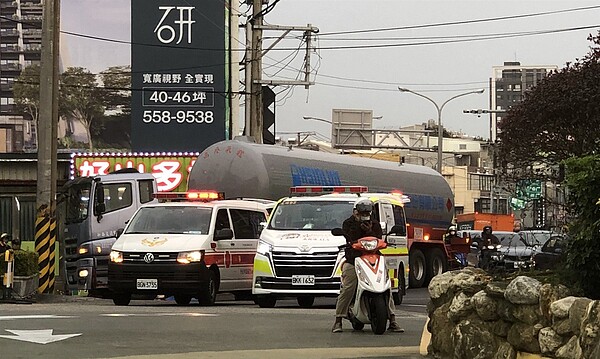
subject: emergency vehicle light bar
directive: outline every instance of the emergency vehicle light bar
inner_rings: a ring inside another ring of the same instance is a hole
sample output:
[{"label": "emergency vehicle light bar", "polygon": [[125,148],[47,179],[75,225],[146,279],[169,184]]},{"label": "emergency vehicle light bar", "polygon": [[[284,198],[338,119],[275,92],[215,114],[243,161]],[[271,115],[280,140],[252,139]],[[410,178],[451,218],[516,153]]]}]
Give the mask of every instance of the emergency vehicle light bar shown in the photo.
[{"label": "emergency vehicle light bar", "polygon": [[162,192],[154,193],[154,197],[157,199],[162,200],[181,201],[185,200],[196,201],[204,201],[221,200],[225,198],[224,192],[208,191],[197,191],[192,192]]},{"label": "emergency vehicle light bar", "polygon": [[290,188],[290,191],[292,194],[297,193],[361,193],[368,192],[368,187],[364,186],[295,186]]}]

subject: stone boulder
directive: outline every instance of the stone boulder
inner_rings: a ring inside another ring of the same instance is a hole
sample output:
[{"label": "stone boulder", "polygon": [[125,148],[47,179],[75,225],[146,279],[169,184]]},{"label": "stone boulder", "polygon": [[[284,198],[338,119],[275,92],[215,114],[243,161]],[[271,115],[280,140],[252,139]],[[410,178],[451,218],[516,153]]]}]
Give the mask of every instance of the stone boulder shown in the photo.
[{"label": "stone boulder", "polygon": [[498,300],[488,295],[485,290],[481,290],[474,295],[471,299],[471,304],[477,313],[478,316],[485,321],[493,321],[497,320],[499,316],[497,312],[498,304]]},{"label": "stone boulder", "polygon": [[434,310],[430,317],[427,329],[431,333],[430,352],[438,353],[442,358],[448,358],[452,356],[452,330],[455,325],[448,320],[448,315],[450,303],[447,303]]},{"label": "stone boulder", "polygon": [[580,346],[579,341],[577,336],[572,336],[566,344],[556,350],[555,354],[555,358],[560,359],[582,359],[582,351]]},{"label": "stone boulder", "polygon": [[518,276],[509,283],[504,294],[505,298],[513,304],[537,304],[539,303],[541,283],[536,279],[524,276]]},{"label": "stone boulder", "polygon": [[497,339],[486,324],[480,320],[464,320],[457,324],[452,331],[452,335],[454,350],[454,358],[467,359],[494,359],[499,345]]},{"label": "stone boulder", "polygon": [[494,282],[489,282],[486,286],[484,290],[489,296],[496,298],[500,298],[504,299],[505,297],[504,296],[508,283],[504,282],[492,281]]},{"label": "stone boulder", "polygon": [[462,319],[460,318],[467,316],[472,312],[473,308],[471,302],[471,298],[464,293],[460,292],[453,299],[451,303],[449,308],[448,317],[451,321],[456,323]]},{"label": "stone boulder", "polygon": [[559,334],[550,327],[545,328],[541,329],[538,336],[541,352],[543,354],[553,353],[560,347],[564,344],[563,339]]},{"label": "stone boulder", "polygon": [[574,301],[578,299],[577,297],[570,296],[563,298],[551,303],[550,308],[550,315],[556,319],[561,319],[568,318],[570,309],[574,302]]},{"label": "stone boulder", "polygon": [[540,288],[540,298],[539,303],[541,312],[546,321],[549,325],[552,316],[550,308],[551,303],[566,297],[569,295],[569,289],[565,286],[561,284],[554,286],[550,284],[543,284]]},{"label": "stone boulder", "polygon": [[507,338],[508,343],[512,345],[516,350],[522,351],[530,353],[540,353],[541,351],[538,339],[539,332],[542,328],[538,325],[530,325],[523,323],[518,322],[513,324],[509,330]]},{"label": "stone boulder", "polygon": [[592,300],[587,298],[576,298],[572,303],[568,311],[568,317],[571,324],[570,326],[576,336],[581,334],[581,328],[583,319],[586,315],[588,307]]},{"label": "stone boulder", "polygon": [[593,351],[597,353],[600,349],[598,349],[600,345],[600,301],[593,301],[588,306],[587,312],[583,319],[581,324],[579,341],[582,352],[584,358],[599,358],[592,355]]}]

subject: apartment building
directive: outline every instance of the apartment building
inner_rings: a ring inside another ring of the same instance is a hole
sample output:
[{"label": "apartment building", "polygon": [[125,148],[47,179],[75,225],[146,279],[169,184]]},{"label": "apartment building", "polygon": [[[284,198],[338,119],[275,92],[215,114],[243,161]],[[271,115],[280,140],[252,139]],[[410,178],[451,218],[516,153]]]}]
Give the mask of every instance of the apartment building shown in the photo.
[{"label": "apartment building", "polygon": [[491,113],[491,131],[492,141],[496,140],[498,132],[498,124],[502,119],[503,113],[499,111],[505,111],[522,100],[524,93],[532,87],[536,85],[553,71],[557,70],[559,66],[553,65],[521,65],[520,62],[504,62],[503,66],[494,66],[492,72],[492,77],[490,80],[490,109],[498,112]]},{"label": "apartment building", "polygon": [[13,87],[15,82],[24,68],[33,64],[39,64],[41,54],[42,22],[42,5],[41,0],[0,0],[0,153],[32,151],[36,150],[36,127],[31,118],[24,117],[17,111],[14,100]]}]

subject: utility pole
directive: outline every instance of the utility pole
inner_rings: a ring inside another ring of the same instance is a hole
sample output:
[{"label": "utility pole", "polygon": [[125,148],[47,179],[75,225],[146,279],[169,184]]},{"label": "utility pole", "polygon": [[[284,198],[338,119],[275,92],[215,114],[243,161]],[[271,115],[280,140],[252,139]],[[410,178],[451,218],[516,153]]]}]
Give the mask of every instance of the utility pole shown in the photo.
[{"label": "utility pole", "polygon": [[58,74],[60,14],[60,0],[45,0],[43,7],[42,41],[40,71],[40,111],[38,131],[37,190],[36,204],[37,214],[35,230],[36,250],[40,256],[39,261],[39,293],[45,293],[52,292],[54,284],[55,257],[54,252],[54,243],[56,239],[56,194],[57,168],[57,134],[58,112]]},{"label": "utility pole", "polygon": [[[246,90],[245,101],[245,124],[244,135],[254,137],[255,143],[263,143],[263,93],[262,89],[263,85],[276,85],[289,86],[302,85],[306,88],[315,83],[310,81],[310,60],[311,34],[319,32],[319,29],[310,25],[304,26],[293,26],[263,25],[263,17],[262,6],[265,0],[252,0],[253,8],[252,20],[246,23],[246,41],[245,86]],[[262,57],[287,35],[290,31],[303,31],[307,42],[306,53],[304,65],[304,81],[276,80],[262,80]],[[283,31],[282,35],[264,51],[262,42],[263,30],[268,30]]]},{"label": "utility pole", "polygon": [[249,131],[244,131],[249,135],[254,137],[255,143],[263,144],[263,123],[262,86],[260,82],[262,75],[262,26],[263,22],[262,7],[263,0],[253,0],[253,15],[251,23],[252,27],[251,48],[251,77],[250,89],[246,88],[246,91],[250,90],[251,94],[250,109],[250,120],[245,121],[250,124]]}]

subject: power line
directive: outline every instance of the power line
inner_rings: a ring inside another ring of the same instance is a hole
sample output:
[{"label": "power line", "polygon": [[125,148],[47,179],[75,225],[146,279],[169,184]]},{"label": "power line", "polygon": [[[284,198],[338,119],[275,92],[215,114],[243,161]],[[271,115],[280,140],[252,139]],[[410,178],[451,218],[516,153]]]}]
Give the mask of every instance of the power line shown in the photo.
[{"label": "power line", "polygon": [[328,36],[346,34],[368,33],[373,32],[379,32],[401,30],[427,28],[445,26],[487,22],[516,19],[549,15],[563,13],[595,9],[600,8],[600,4],[595,6],[591,6],[550,11],[526,14],[505,16],[470,20],[466,20],[450,22],[446,22],[427,24],[403,26],[397,27],[354,30],[325,33],[320,33],[320,36]]}]

